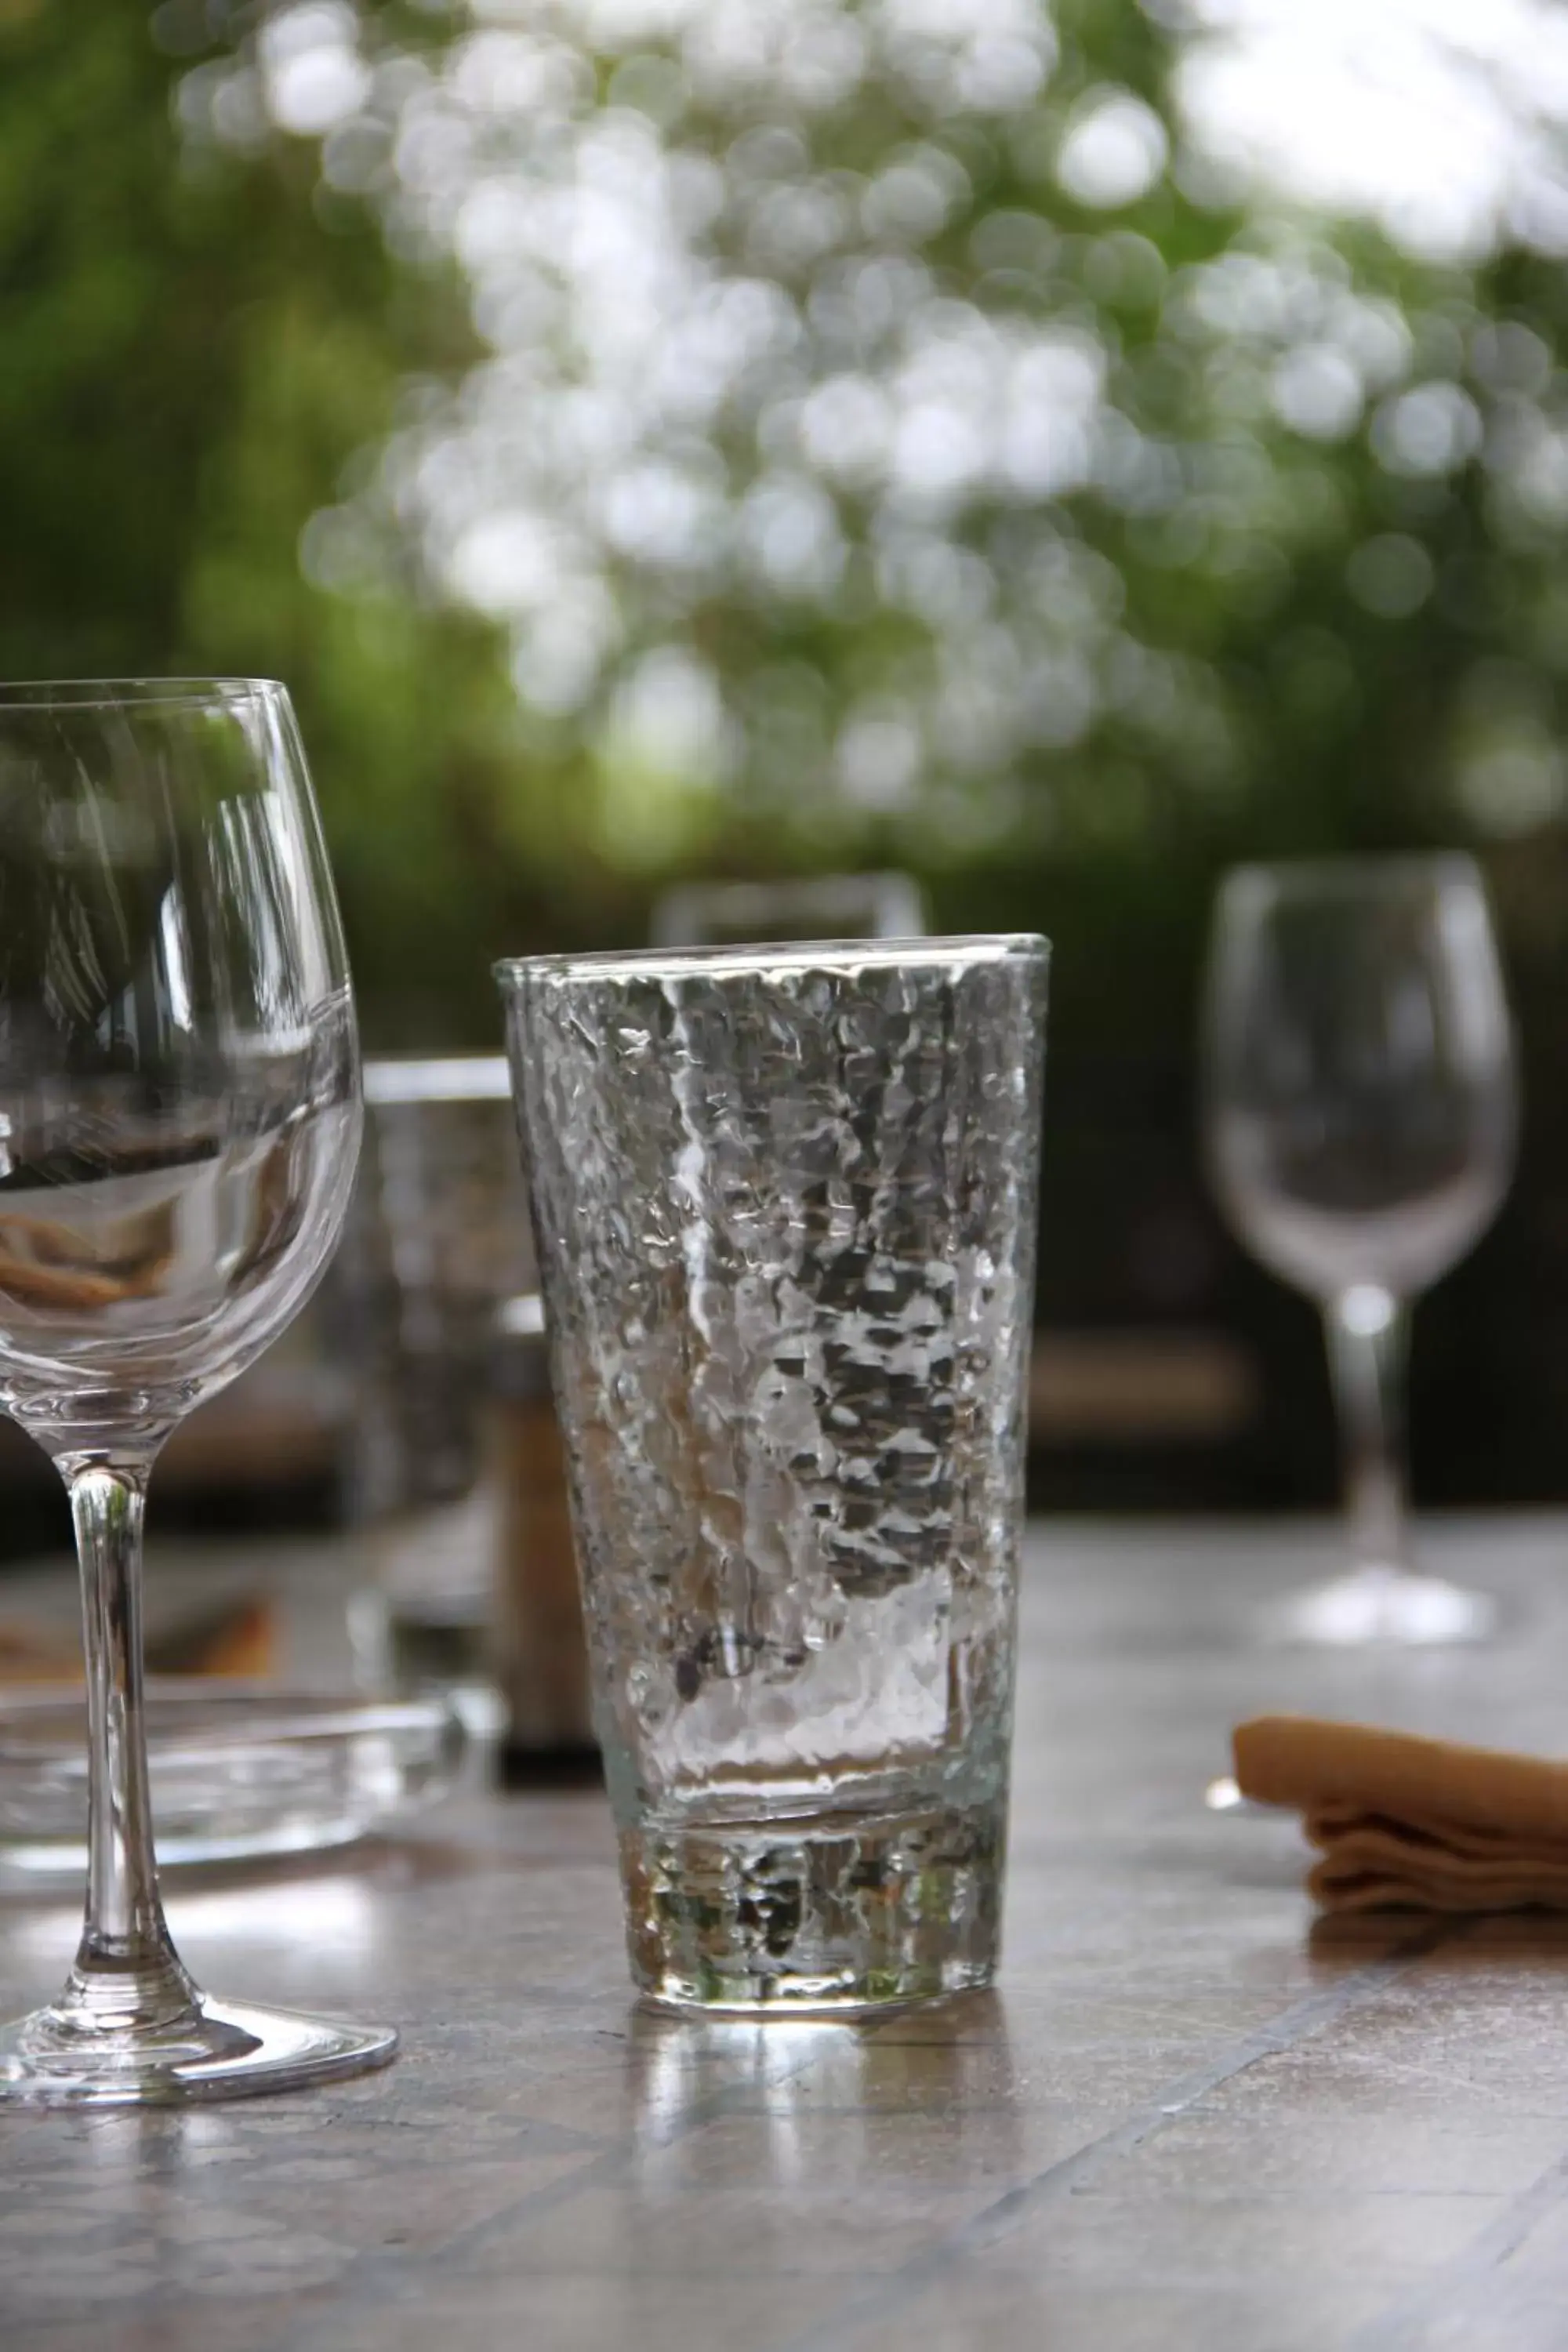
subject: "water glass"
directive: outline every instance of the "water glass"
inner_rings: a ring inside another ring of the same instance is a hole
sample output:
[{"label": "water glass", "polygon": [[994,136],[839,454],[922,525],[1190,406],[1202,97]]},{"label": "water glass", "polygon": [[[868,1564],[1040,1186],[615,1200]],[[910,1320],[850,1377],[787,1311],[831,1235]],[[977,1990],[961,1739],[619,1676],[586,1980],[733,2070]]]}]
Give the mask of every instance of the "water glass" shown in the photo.
[{"label": "water glass", "polygon": [[491,1626],[503,1500],[484,1445],[497,1314],[505,1302],[535,1286],[526,1206],[518,1164],[509,1070],[503,1055],[458,1055],[373,1057],[364,1066],[368,1149],[335,1280],[342,1349],[353,1374],[352,1499],[368,1577],[350,1604],[349,1625],[363,1679],[374,1688],[446,1691],[476,1737],[500,1727]]},{"label": "water glass", "polygon": [[632,1974],[652,2000],[740,2011],[841,2010],[946,1993],[988,1982],[997,1963],[1023,1494],[1025,1374],[1031,1317],[1047,948],[1034,937],[987,937],[531,960],[500,967],[593,1654],[595,1716],[619,1836]]},{"label": "water glass", "polygon": [[458,1055],[438,1057],[371,1057],[363,1066],[368,1147],[339,1270],[355,1329],[354,1366],[359,1400],[353,1486],[356,1517],[374,1521],[457,1498],[471,1491],[478,1467],[478,1434],[494,1318],[500,1303],[533,1287],[533,1267],[517,1161],[509,1071],[501,1055]]}]

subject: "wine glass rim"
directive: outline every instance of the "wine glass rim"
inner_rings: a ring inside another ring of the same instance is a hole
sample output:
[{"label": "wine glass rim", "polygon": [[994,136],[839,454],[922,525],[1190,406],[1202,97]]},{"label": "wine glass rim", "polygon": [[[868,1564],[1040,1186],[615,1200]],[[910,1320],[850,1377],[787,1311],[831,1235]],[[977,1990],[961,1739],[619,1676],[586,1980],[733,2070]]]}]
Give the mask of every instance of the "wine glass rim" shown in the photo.
[{"label": "wine glass rim", "polygon": [[743,943],[547,954],[500,960],[491,968],[501,987],[515,987],[530,977],[548,977],[565,982],[614,980],[621,976],[670,979],[699,975],[711,979],[754,977],[772,972],[968,966],[1049,960],[1049,941],[1036,932]]},{"label": "wine glass rim", "polygon": [[1222,878],[1222,889],[1256,889],[1261,885],[1278,890],[1305,887],[1352,895],[1389,884],[1429,882],[1445,877],[1474,884],[1480,880],[1480,868],[1468,851],[1451,849],[1429,852],[1373,853],[1363,855],[1289,857],[1278,860],[1248,861],[1231,867]]},{"label": "wine glass rim", "polygon": [[287,690],[280,681],[268,677],[134,677],[0,682],[0,710],[101,709],[121,707],[153,708],[166,705],[184,707],[285,696]]}]

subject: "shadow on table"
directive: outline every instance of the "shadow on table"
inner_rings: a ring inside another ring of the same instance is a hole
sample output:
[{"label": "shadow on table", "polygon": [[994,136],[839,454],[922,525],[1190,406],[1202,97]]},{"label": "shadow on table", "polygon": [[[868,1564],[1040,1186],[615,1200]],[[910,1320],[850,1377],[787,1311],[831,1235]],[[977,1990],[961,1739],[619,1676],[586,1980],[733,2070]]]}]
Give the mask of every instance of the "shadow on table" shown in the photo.
[{"label": "shadow on table", "polygon": [[1354,1965],[1375,1958],[1429,1952],[1440,1956],[1445,1969],[1481,1969],[1515,1964],[1568,1969],[1568,1916],[1542,1911],[1464,1915],[1389,1910],[1380,1912],[1321,1916],[1314,1920],[1308,1937],[1312,1958]]}]

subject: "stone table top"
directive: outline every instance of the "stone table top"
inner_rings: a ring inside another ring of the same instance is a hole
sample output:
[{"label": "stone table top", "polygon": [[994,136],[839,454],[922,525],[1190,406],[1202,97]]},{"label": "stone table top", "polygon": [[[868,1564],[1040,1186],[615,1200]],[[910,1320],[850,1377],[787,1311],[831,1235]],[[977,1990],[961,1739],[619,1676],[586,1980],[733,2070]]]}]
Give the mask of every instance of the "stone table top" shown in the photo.
[{"label": "stone table top", "polygon": [[[301,1869],[174,1883],[168,1907],[184,1956],[211,1990],[395,2021],[405,2040],[393,2069],[357,2082],[202,2112],[0,2117],[0,2343],[6,2352],[1560,2352],[1568,2340],[1568,1925],[1522,1919],[1311,1933],[1295,1828],[1276,1816],[1211,1814],[1202,1800],[1238,1715],[1289,1706],[1568,1752],[1568,1517],[1445,1522],[1425,1531],[1427,1562],[1498,1591],[1507,1612],[1498,1640],[1481,1649],[1377,1658],[1272,1646],[1266,1603],[1332,1564],[1331,1531],[1314,1525],[1069,1524],[1036,1529],[1026,1578],[1006,1961],[995,1993],[866,2024],[711,2022],[638,2012],[624,1972],[612,1840],[592,1793],[505,1798],[470,1788],[393,1838]],[[18,2009],[55,1989],[75,1937],[75,1900],[36,1893],[0,1896],[0,1996]]]}]

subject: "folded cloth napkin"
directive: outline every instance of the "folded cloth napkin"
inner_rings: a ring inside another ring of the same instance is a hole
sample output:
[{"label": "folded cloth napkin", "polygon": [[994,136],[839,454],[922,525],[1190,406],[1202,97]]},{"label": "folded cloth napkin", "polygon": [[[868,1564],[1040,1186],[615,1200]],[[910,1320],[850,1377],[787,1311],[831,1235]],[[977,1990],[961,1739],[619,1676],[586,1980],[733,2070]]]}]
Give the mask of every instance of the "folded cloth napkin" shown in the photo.
[{"label": "folded cloth napkin", "polygon": [[1477,1913],[1533,1908],[1568,1910],[1568,1764],[1350,1724],[1302,1717],[1268,1717],[1243,1723],[1233,1733],[1235,1777],[1242,1795],[1257,1802],[1300,1809],[1306,1836],[1321,1855],[1308,1875],[1308,1890],[1324,1911],[1343,1913],[1394,1908],[1448,1913]]}]

